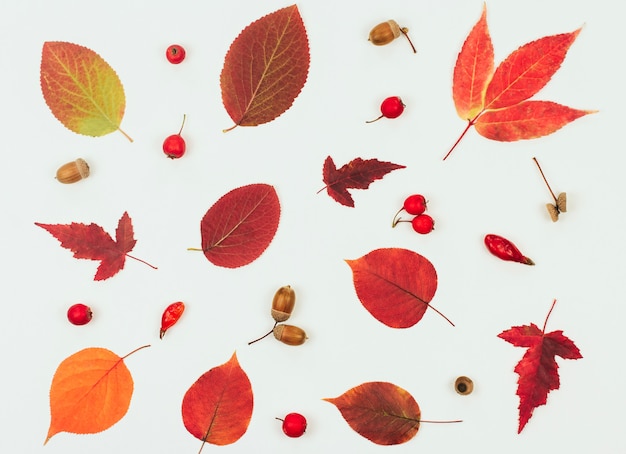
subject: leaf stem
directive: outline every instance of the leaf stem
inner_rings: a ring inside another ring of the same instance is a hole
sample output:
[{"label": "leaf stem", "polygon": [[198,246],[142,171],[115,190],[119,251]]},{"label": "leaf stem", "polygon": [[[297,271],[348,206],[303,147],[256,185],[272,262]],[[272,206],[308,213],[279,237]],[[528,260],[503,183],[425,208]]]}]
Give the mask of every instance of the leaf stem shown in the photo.
[{"label": "leaf stem", "polygon": [[263,339],[273,333],[275,327],[277,326],[278,322],[275,322],[274,326],[273,327],[269,332],[262,336],[252,341],[248,342],[248,345],[250,345]]},{"label": "leaf stem", "polygon": [[121,358],[123,360],[127,358],[129,356],[135,353],[140,350],[151,346],[152,345],[148,344],[137,348],[127,354]]},{"label": "leaf stem", "polygon": [[158,269],[157,267],[143,260],[129,254],[124,254],[128,257],[135,260],[140,262],[152,268],[153,269]]},{"label": "leaf stem", "polygon": [[433,423],[440,424],[455,423],[459,423],[464,421],[462,420],[455,420],[441,421],[427,420],[423,420],[421,419],[417,422],[422,423]]},{"label": "leaf stem", "polygon": [[455,324],[442,313],[434,307],[429,303],[426,303],[430,308],[446,320],[451,326],[455,327]]},{"label": "leaf stem", "polygon": [[558,200],[550,186],[545,176],[543,171],[536,158],[535,157],[531,158],[533,159],[537,166],[545,183],[549,190],[556,204],[558,204]]},{"label": "leaf stem", "polygon": [[469,121],[468,124],[461,134],[457,140],[448,152],[444,157],[443,160],[445,161],[452,152],[460,142],[465,135],[474,123],[477,117],[472,120]]},{"label": "leaf stem", "polygon": [[125,131],[124,131],[119,127],[118,126],[118,131],[120,131],[132,144],[133,140]]},{"label": "leaf stem", "polygon": [[546,334],[545,333],[545,332],[548,320],[555,306],[557,300],[555,298],[548,313],[544,322],[542,333]]},{"label": "leaf stem", "polygon": [[223,133],[226,133],[234,129],[239,125],[237,124],[233,125],[232,127],[225,129],[222,130]]}]

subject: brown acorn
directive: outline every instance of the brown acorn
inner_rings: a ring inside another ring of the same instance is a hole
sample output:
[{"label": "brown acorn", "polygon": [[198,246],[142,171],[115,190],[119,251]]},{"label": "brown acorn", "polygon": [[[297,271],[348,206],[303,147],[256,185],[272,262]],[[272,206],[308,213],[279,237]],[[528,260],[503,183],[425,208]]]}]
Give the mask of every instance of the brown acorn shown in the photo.
[{"label": "brown acorn", "polygon": [[467,395],[473,392],[473,381],[469,378],[465,376],[461,376],[456,379],[454,386],[456,392],[462,395]]},{"label": "brown acorn", "polygon": [[86,161],[81,158],[79,158],[71,162],[66,163],[59,168],[56,173],[56,179],[60,182],[65,184],[69,184],[77,182],[88,177],[90,173],[89,167]]},{"label": "brown acorn", "polygon": [[307,339],[305,331],[298,327],[293,325],[280,324],[275,326],[273,330],[274,337],[278,340],[288,345],[295,346],[302,345]]},{"label": "brown acorn", "polygon": [[408,35],[408,28],[399,26],[395,20],[389,20],[375,26],[369,33],[369,41],[375,45],[380,46],[388,44],[397,38],[401,35],[404,35],[407,39],[414,53],[416,53],[416,50]]},{"label": "brown acorn", "polygon": [[278,289],[274,296],[272,303],[271,315],[277,323],[285,321],[289,318],[294,307],[296,299],[294,290],[288,285]]}]

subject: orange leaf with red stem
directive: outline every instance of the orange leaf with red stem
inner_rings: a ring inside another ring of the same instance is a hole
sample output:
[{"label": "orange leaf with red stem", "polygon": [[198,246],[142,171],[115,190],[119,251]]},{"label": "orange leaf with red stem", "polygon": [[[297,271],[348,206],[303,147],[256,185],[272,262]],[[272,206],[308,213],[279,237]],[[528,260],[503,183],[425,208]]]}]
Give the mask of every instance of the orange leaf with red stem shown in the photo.
[{"label": "orange leaf with red stem", "polygon": [[133,353],[149,345],[137,349],[123,357],[103,348],[88,348],[80,351],[63,360],[55,372],[50,389],[51,422],[44,444],[54,435],[61,432],[67,432],[79,434],[92,434],[106,430],[119,421],[128,412],[134,386],[132,377],[123,360]]},{"label": "orange leaf with red stem", "polygon": [[564,60],[569,49],[579,34],[581,29],[571,32],[544,37],[521,46],[499,64],[492,76],[493,53],[486,20],[486,9],[484,6],[482,16],[471,31],[458,56],[454,70],[453,87],[453,97],[458,115],[469,123],[443,159],[449,156],[472,126],[476,126],[477,132],[487,138],[500,141],[513,141],[531,139],[550,134],[572,121],[595,111],[574,109],[546,101],[524,102],[533,96],[547,84]]},{"label": "orange leaf with red stem", "polygon": [[254,22],[244,29],[231,45],[226,57],[220,78],[223,104],[235,125],[223,131],[228,131],[238,126],[255,126],[271,121],[289,109],[302,89],[307,79],[310,61],[308,38],[297,5],[292,5],[269,14]]},{"label": "orange leaf with red stem", "polygon": [[548,393],[553,390],[559,389],[560,383],[557,364],[554,357],[559,356],[565,359],[578,359],[583,358],[578,348],[570,339],[563,335],[563,331],[559,330],[545,333],[548,319],[556,303],[554,300],[541,330],[534,324],[513,327],[500,333],[498,337],[518,347],[524,347],[528,349],[514,370],[519,376],[517,394],[520,398],[518,434],[521,432],[531,417],[535,408],[546,404]]}]

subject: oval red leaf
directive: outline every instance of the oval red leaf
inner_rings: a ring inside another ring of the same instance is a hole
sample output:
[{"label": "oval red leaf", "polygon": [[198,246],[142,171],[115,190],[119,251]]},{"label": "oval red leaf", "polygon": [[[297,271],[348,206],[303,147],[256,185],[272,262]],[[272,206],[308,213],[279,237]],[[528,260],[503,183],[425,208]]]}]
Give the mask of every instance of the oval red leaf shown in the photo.
[{"label": "oval red leaf", "polygon": [[235,352],[229,361],[206,372],[189,388],[182,401],[182,415],[185,428],[195,437],[205,442],[217,445],[225,445],[234,443],[244,435],[250,423],[253,407],[253,395],[250,381],[247,375],[240,366]]},{"label": "oval red leaf", "polygon": [[375,250],[356,260],[345,260],[352,269],[355,289],[358,297],[365,308],[378,320],[388,326],[395,328],[408,328],[420,321],[429,305],[437,289],[437,276],[435,268],[429,260],[414,252],[399,248],[384,248]]},{"label": "oval red leaf", "polygon": [[215,265],[230,268],[235,268],[246,265],[257,259],[270,244],[277,230],[280,216],[280,204],[275,190],[271,185],[263,184],[252,184],[232,190],[220,198],[207,212],[201,222],[202,250],[209,261]]},{"label": "oval red leaf", "polygon": [[377,444],[384,445],[394,445],[403,443],[413,438],[419,430],[421,415],[419,406],[413,397],[403,388],[388,382],[366,382],[347,391],[339,397],[322,399],[335,405],[351,428],[362,436]]},{"label": "oval red leaf", "polygon": [[232,44],[226,56],[220,79],[223,103],[229,115],[237,126],[254,126],[271,121],[289,109],[302,89],[307,79],[310,62],[310,55],[307,34],[296,4],[269,14],[254,22],[244,29]]}]

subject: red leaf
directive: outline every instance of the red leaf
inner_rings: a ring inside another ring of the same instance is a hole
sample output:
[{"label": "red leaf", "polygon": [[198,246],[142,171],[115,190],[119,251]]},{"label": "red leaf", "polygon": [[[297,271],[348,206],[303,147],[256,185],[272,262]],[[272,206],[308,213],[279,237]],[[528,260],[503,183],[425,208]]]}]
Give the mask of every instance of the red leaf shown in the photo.
[{"label": "red leaf", "polygon": [[485,109],[496,109],[513,106],[533,96],[546,85],[554,74],[560,67],[565,58],[567,52],[579,33],[581,28],[573,32],[544,37],[523,46],[510,54],[497,68],[487,88],[485,96]]},{"label": "red leaf", "polygon": [[493,74],[494,68],[494,51],[488,28],[486,16],[486,5],[484,5],[481,17],[469,34],[457,58],[453,76],[453,98],[457,112],[460,117],[469,121],[482,111],[484,104],[484,96],[487,85]]},{"label": "red leaf", "polygon": [[367,189],[373,181],[380,179],[385,175],[393,170],[405,168],[405,166],[373,159],[364,160],[361,158],[356,158],[338,169],[329,155],[325,161],[323,169],[323,180],[326,185],[322,190],[326,189],[328,194],[339,203],[346,206],[354,207],[354,202],[350,194],[347,189]]},{"label": "red leaf", "polygon": [[547,101],[524,102],[533,96],[546,85],[560,67],[566,56],[567,52],[581,31],[547,36],[526,44],[513,52],[493,71],[493,52],[486,19],[486,6],[481,17],[469,34],[457,59],[454,71],[453,84],[453,98],[458,115],[469,123],[443,159],[449,156],[472,126],[476,126],[480,134],[489,139],[501,141],[512,141],[535,138],[550,134],[572,121],[584,115],[595,112],[590,110],[578,110]]},{"label": "red leaf", "polygon": [[339,397],[322,399],[335,405],[351,428],[362,436],[379,445],[394,445],[406,442],[414,437],[419,430],[421,415],[419,406],[413,397],[405,390],[389,382],[366,382],[347,391]]},{"label": "red leaf", "polygon": [[202,250],[207,259],[215,265],[230,268],[234,268],[246,265],[257,259],[264,252],[271,242],[277,230],[280,216],[280,204],[275,190],[272,186],[265,184],[252,184],[232,190],[223,196],[207,211],[201,222]]},{"label": "red leaf", "polygon": [[234,443],[244,435],[250,423],[253,407],[253,394],[250,381],[247,375],[240,365],[234,352],[229,361],[206,372],[191,386],[185,394],[182,403],[182,416],[185,427],[193,436],[205,442],[217,445],[225,445]]},{"label": "red leaf", "polygon": [[517,394],[520,398],[519,411],[519,422],[518,433],[520,433],[531,417],[535,408],[546,403],[548,394],[552,390],[557,390],[560,385],[557,364],[554,357],[559,356],[565,359],[578,359],[583,358],[579,350],[571,340],[563,335],[563,331],[558,330],[545,334],[547,321],[556,303],[555,299],[544,323],[542,331],[534,324],[513,327],[501,333],[497,336],[516,346],[528,348],[522,359],[516,366],[514,370],[519,376]]},{"label": "red leaf", "polygon": [[436,271],[431,262],[424,257],[414,252],[399,248],[376,249],[358,259],[346,261],[353,271],[353,281],[358,298],[366,309],[378,320],[388,326],[395,328],[408,328],[420,321],[429,306],[452,324],[446,317],[429,304],[432,299],[437,288],[437,276]]},{"label": "red leaf", "polygon": [[86,225],[81,223],[61,224],[46,224],[35,222],[36,225],[46,230],[61,242],[61,246],[72,251],[75,258],[97,260],[101,262],[94,277],[95,281],[108,279],[118,273],[124,266],[126,256],[135,259],[155,269],[155,267],[128,254],[134,247],[136,243],[133,232],[132,221],[126,211],[118,222],[115,241],[101,226],[93,223]]},{"label": "red leaf", "polygon": [[308,38],[297,5],[292,5],[265,16],[246,27],[232,44],[225,58],[224,66],[220,77],[223,103],[229,115],[236,124],[231,129],[237,126],[255,126],[271,121],[289,109],[305,84],[307,78],[310,61]]},{"label": "red leaf", "polygon": [[487,111],[476,120],[474,124],[478,133],[489,139],[501,141],[513,141],[536,138],[550,134],[576,119],[592,112],[587,110],[578,110],[549,101],[526,101],[514,106],[492,111]]}]

